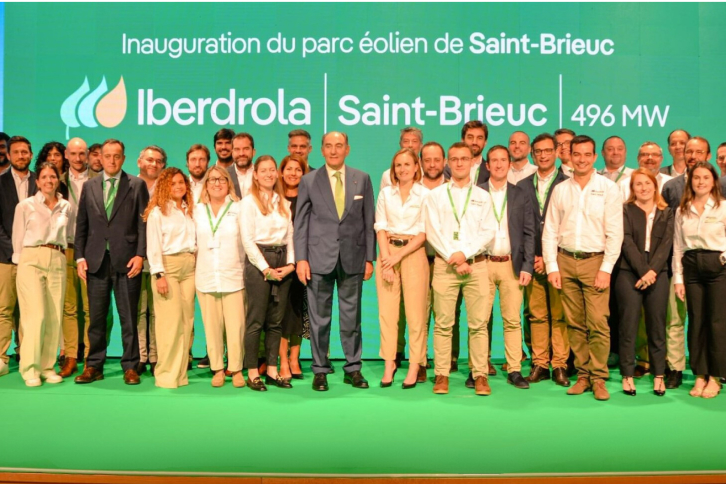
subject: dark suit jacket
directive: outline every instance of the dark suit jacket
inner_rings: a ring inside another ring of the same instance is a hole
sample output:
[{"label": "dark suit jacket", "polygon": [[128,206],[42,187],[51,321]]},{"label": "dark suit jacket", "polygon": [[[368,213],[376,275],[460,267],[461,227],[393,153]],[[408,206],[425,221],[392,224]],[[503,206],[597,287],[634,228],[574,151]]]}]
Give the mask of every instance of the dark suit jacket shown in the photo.
[{"label": "dark suit jacket", "polygon": [[557,168],[557,172],[549,192],[545,200],[543,213],[540,213],[536,190],[534,184],[534,179],[537,175],[536,172],[528,177],[520,181],[517,186],[525,192],[530,201],[532,207],[532,211],[534,215],[535,229],[535,255],[541,257],[542,255],[542,236],[545,219],[549,202],[555,186],[564,181],[570,178],[563,173],[561,168]]},{"label": "dark suit jacket", "polygon": [[346,274],[360,274],[365,272],[365,261],[373,262],[376,256],[374,224],[375,212],[373,190],[369,175],[361,171],[346,165],[345,172],[345,209],[340,220],[337,212],[327,170],[323,167],[305,175],[300,181],[294,227],[294,242],[296,261],[307,260],[313,274],[328,274],[334,271],[339,258]]},{"label": "dark suit jacket", "polygon": [[[490,177],[490,173],[486,166],[486,160],[482,159],[482,163],[480,164],[479,175],[476,181],[476,185],[481,187],[484,183],[488,181]],[[447,162],[444,168],[444,175],[446,180],[449,180],[451,176],[451,170]]]},{"label": "dark suit jacket", "polygon": [[[13,251],[12,244],[12,230],[15,213],[15,209],[19,202],[11,168],[0,177],[0,263],[11,264]],[[28,195],[31,196],[37,192],[36,179],[35,174],[31,172],[28,184]]]},{"label": "dark suit jacket", "polygon": [[[241,187],[240,187],[234,162],[227,170],[232,180],[234,188],[238,198],[242,199]],[[252,169],[252,167],[249,168]]]},{"label": "dark suit jacket", "polygon": [[[535,240],[534,215],[531,203],[524,190],[515,185],[507,182],[507,220],[512,256],[512,262],[514,270],[517,275],[521,272],[534,273],[533,266],[534,262]],[[489,193],[489,181],[480,186]]]},{"label": "dark suit jacket", "polygon": [[[674,213],[675,213],[680,204],[685,188],[685,175],[681,175],[666,182],[663,187],[661,193],[666,202]],[[720,189],[723,196],[726,197],[726,176],[719,178]]]},{"label": "dark suit jacket", "polygon": [[647,220],[647,216],[645,212],[633,203],[627,203],[623,207],[624,238],[619,265],[621,270],[626,270],[632,272],[641,277],[651,270],[658,274],[663,271],[669,271],[672,251],[674,228],[674,212],[668,207],[662,210],[657,209],[651,233],[650,249],[646,256],[645,247]]},{"label": "dark suit jacket", "polygon": [[109,244],[110,260],[114,271],[124,274],[128,272],[127,264],[133,256],[146,257],[146,223],[141,219],[149,201],[148,190],[144,181],[122,171],[110,218],[105,214],[103,189],[104,176],[98,176],[86,182],[80,198],[76,224],[75,245],[75,259],[84,258],[88,265],[88,272],[93,273],[98,272],[104,257],[107,243]]}]

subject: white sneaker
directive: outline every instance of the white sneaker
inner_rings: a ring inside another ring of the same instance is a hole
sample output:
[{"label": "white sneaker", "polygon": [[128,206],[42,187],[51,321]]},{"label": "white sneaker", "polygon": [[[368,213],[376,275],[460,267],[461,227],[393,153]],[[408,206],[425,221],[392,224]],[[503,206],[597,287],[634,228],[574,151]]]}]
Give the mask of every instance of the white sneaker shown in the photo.
[{"label": "white sneaker", "polygon": [[41,379],[30,379],[25,381],[26,386],[31,387],[38,387],[42,385]]},{"label": "white sneaker", "polygon": [[4,361],[0,360],[0,376],[3,376],[8,374],[9,372],[9,366]]},{"label": "white sneaker", "polygon": [[49,372],[45,374],[41,374],[41,378],[45,380],[47,383],[51,384],[55,384],[63,382],[63,378],[61,376],[54,372]]}]

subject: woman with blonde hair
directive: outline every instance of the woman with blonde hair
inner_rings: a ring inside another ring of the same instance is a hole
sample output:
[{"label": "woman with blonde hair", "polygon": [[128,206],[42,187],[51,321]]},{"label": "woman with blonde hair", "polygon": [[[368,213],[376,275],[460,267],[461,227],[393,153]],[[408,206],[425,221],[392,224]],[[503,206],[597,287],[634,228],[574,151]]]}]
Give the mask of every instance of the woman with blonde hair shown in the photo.
[{"label": "woman with blonde hair", "polygon": [[[288,303],[282,323],[282,337],[280,343],[280,376],[287,379],[304,379],[299,360],[302,341],[305,337],[309,338],[309,322],[307,312],[307,290],[297,277],[293,277],[291,283],[289,292]],[[291,218],[294,225],[295,214],[299,185],[302,177],[310,171],[305,159],[298,155],[293,154],[282,159],[279,169],[279,175],[285,199],[290,203]]]},{"label": "woman with blonde hair", "polygon": [[155,329],[158,359],[154,374],[156,387],[175,388],[188,384],[187,370],[194,312],[194,293],[196,234],[193,216],[194,207],[193,196],[188,178],[177,168],[172,167],[162,171],[156,182],[154,193],[144,214],[144,219],[147,223],[147,254],[152,282],[156,323]]},{"label": "woman with blonde hair", "polygon": [[689,326],[687,339],[690,365],[696,381],[690,395],[694,397],[715,398],[721,391],[720,377],[726,377],[726,294],[726,202],[722,197],[715,168],[709,162],[698,162],[688,170],[684,193],[675,217],[675,229],[673,253],[673,272],[675,293],[681,300],[686,299]]},{"label": "woman with blonde hair", "polygon": [[[247,256],[244,272],[245,285],[248,298],[246,314],[245,349],[245,361],[248,372],[247,384],[252,390],[266,391],[266,383],[282,388],[292,388],[290,381],[279,376],[277,369],[281,332],[281,324],[288,301],[288,296],[291,279],[290,274],[295,270],[293,242],[293,228],[289,201],[285,200],[278,174],[276,161],[269,154],[258,157],[254,165],[253,182],[249,195],[242,200],[242,217],[244,224],[242,231],[242,241]],[[267,366],[267,373],[264,384],[260,378],[257,365],[257,352],[260,342],[260,332],[264,329]]]},{"label": "woman with blonde hair", "polygon": [[215,165],[209,168],[202,181],[202,189],[196,210],[197,254],[196,286],[197,298],[201,310],[207,345],[207,351],[213,376],[211,383],[213,387],[222,387],[225,382],[224,356],[226,340],[227,370],[231,373],[233,386],[240,388],[246,385],[242,374],[243,360],[243,340],[245,320],[245,299],[243,275],[244,254],[241,236],[242,223],[240,202],[233,188],[233,182],[227,170]]},{"label": "woman with blonde hair", "polygon": [[630,195],[623,208],[624,237],[619,266],[620,270],[614,289],[619,305],[619,351],[623,393],[635,397],[636,391],[633,380],[635,367],[636,337],[641,314],[644,309],[650,363],[654,377],[653,391],[658,397],[665,394],[664,378],[666,361],[666,315],[669,287],[668,269],[673,240],[674,215],[660,194],[656,177],[649,169],[639,168],[632,173],[630,179]]}]

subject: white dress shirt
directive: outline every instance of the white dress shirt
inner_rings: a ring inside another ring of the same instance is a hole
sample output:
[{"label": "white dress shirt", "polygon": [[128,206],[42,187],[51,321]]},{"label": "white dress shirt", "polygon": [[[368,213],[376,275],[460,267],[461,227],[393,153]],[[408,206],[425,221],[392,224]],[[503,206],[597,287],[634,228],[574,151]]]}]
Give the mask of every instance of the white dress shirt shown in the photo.
[{"label": "white dress shirt", "polygon": [[413,183],[406,201],[402,202],[399,185],[389,186],[381,190],[377,201],[374,230],[377,231],[384,230],[390,234],[415,236],[425,232],[425,225],[422,214],[424,202],[429,193],[428,189],[419,183]]},{"label": "white dress shirt", "polygon": [[[326,164],[325,166],[331,187],[332,193],[335,198],[335,189],[337,182],[337,180],[334,175],[336,171],[331,168]],[[341,180],[343,189],[343,197],[345,197],[345,165],[343,165],[340,170],[341,176]]]},{"label": "white dress shirt", "polygon": [[574,168],[571,167],[564,164],[561,164],[561,169],[563,173],[564,174],[569,177],[572,177],[574,172]]},{"label": "white dress shirt", "polygon": [[203,184],[201,180],[198,182],[191,176],[189,176],[189,180],[193,196],[193,200],[195,204],[199,203],[201,194],[203,188]]},{"label": "white dress shirt", "polygon": [[[243,264],[245,256],[241,237],[242,217],[241,202],[234,202],[229,196],[215,216],[210,204],[196,204],[195,209],[195,219],[197,242],[197,263],[195,273],[195,281],[197,290],[203,293],[230,293],[238,291],[244,288],[243,279]],[[213,234],[212,225],[218,228]]]},{"label": "white dress shirt", "polygon": [[[485,190],[470,183],[463,187],[458,187],[451,181],[431,191],[424,204],[424,217],[427,239],[439,255],[447,260],[455,253],[461,251],[469,259],[481,253],[494,237],[497,223],[492,209],[491,197]],[[470,201],[466,212],[461,216],[470,187],[471,191]],[[449,197],[449,190],[456,210],[461,223],[457,223]],[[458,233],[458,240],[455,240],[455,233]]]},{"label": "white dress shirt", "polygon": [[103,183],[102,192],[103,190],[104,204],[108,200],[108,196],[110,189],[110,183],[108,180],[113,177],[116,181],[114,182],[116,194],[118,194],[118,191],[120,183],[121,171],[120,171],[115,175],[111,178],[104,170],[103,175]]},{"label": "white dress shirt", "polygon": [[507,177],[508,182],[515,185],[524,179],[536,172],[538,168],[533,164],[528,162],[520,169],[516,169],[513,164],[510,167]]},{"label": "white dress shirt", "polygon": [[628,178],[632,173],[635,170],[624,165],[621,168],[615,171],[608,171],[607,168],[604,168],[598,173],[616,183],[620,183],[624,178]]},{"label": "white dress shirt", "polygon": [[159,207],[153,208],[149,214],[146,225],[147,233],[147,256],[151,274],[165,272],[163,262],[163,255],[171,255],[196,252],[196,235],[195,224],[184,202],[181,211],[173,201],[169,201],[167,207],[168,214],[164,215]]},{"label": "white dress shirt", "polygon": [[682,258],[685,251],[701,249],[726,253],[726,201],[715,202],[711,197],[705,204],[704,212],[700,215],[691,204],[689,216],[683,216],[680,207],[676,212],[674,230],[673,259],[672,264],[675,283],[684,284]]},{"label": "white dress shirt", "polygon": [[[626,178],[621,180],[618,184],[622,194],[624,203],[630,196],[630,189],[631,175]],[[661,173],[656,174],[656,179],[658,186],[659,193],[662,193],[662,190],[665,183],[674,177]]]},{"label": "white dress shirt", "polygon": [[[497,229],[493,239],[487,247],[486,254],[494,256],[504,256],[511,255],[511,243],[508,230],[507,207],[504,203],[507,195],[507,182],[500,190],[493,187],[490,178],[489,185],[490,189],[489,191],[492,201],[495,218],[496,228]],[[501,210],[501,222],[496,223],[496,215]]]},{"label": "white dress shirt", "polygon": [[17,194],[19,202],[28,198],[30,171],[27,171],[25,175],[21,176],[15,169],[11,168],[11,172],[14,180]]},{"label": "white dress shirt", "polygon": [[13,251],[12,262],[18,265],[23,247],[35,247],[47,244],[52,244],[67,248],[68,239],[72,237],[75,226],[75,212],[68,201],[63,199],[61,195],[57,194],[57,202],[52,210],[44,203],[45,197],[39,190],[34,196],[25,199],[16,206],[13,226],[12,239]]},{"label": "white dress shirt", "polygon": [[551,171],[549,175],[542,177],[538,170],[536,176],[537,180],[536,189],[539,196],[537,208],[535,208],[541,212],[541,208],[539,206],[539,201],[541,199],[543,206],[546,200],[547,192],[548,187],[551,191],[550,181],[551,182],[558,172],[556,168]]},{"label": "white dress shirt", "polygon": [[557,185],[552,192],[545,221],[542,240],[544,261],[548,273],[558,272],[557,251],[559,247],[571,252],[605,252],[600,270],[610,274],[620,254],[624,234],[623,220],[622,197],[617,185],[594,171],[584,189],[572,178]]},{"label": "white dress shirt", "polygon": [[245,173],[241,173],[235,164],[235,171],[240,188],[241,198],[243,198],[248,195],[253,182],[253,175],[254,169],[251,164]]},{"label": "white dress shirt", "polygon": [[644,249],[646,253],[650,251],[651,238],[651,234],[654,223],[655,216],[657,211],[657,207],[655,204],[649,214],[647,214],[646,231],[645,247]]},{"label": "white dress shirt", "polygon": [[[242,244],[250,262],[262,272],[270,266],[256,244],[281,246],[286,245],[287,249],[287,264],[294,264],[293,229],[290,210],[290,202],[281,199],[277,193],[273,193],[272,205],[273,211],[264,216],[258,207],[254,196],[245,197],[242,201]],[[281,215],[278,209],[280,203],[284,203],[287,210],[287,215]],[[261,192],[261,198],[265,199],[266,195]]]}]

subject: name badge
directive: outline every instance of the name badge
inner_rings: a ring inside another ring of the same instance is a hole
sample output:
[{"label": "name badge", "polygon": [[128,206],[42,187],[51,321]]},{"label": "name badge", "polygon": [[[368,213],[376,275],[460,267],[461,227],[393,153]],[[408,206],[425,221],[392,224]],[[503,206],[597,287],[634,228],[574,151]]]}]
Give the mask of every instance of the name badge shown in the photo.
[{"label": "name badge", "polygon": [[716,223],[718,222],[718,218],[711,216],[707,216],[709,217],[706,217],[704,222],[707,223]]}]

